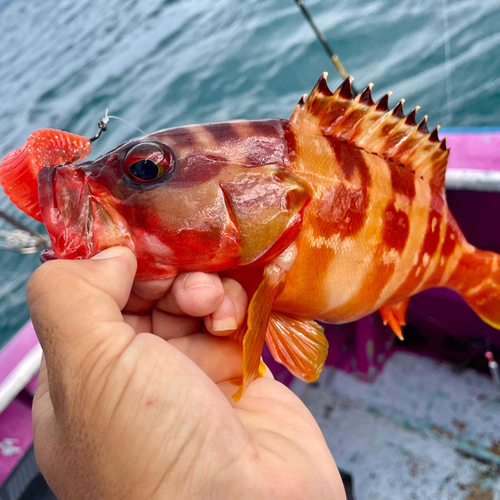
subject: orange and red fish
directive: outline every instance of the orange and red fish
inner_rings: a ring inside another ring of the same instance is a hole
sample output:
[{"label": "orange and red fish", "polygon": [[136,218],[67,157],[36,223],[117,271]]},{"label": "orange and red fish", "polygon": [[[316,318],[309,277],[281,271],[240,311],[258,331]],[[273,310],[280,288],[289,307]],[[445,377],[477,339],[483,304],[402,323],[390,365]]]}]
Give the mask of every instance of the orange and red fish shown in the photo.
[{"label": "orange and red fish", "polygon": [[293,374],[309,382],[318,379],[329,348],[322,329],[313,319],[336,323],[353,321],[379,309],[384,320],[400,337],[410,296],[431,287],[447,287],[459,292],[480,318],[500,330],[500,255],[476,249],[467,242],[446,204],[444,180],[449,151],[436,130],[429,134],[425,118],[417,125],[414,111],[405,117],[401,103],[389,111],[387,95],[374,104],[370,86],[354,98],[349,78],[333,93],[328,89],[324,73],[307,99],[302,98],[288,120],[240,121],[166,129],[125,143],[92,162],[74,163],[90,153],[90,140],[61,131],[41,130],[34,133],[24,146],[6,156],[0,166],[0,182],[14,203],[31,216],[44,222],[51,238],[52,250],[58,258],[89,258],[109,246],[124,245],[134,250],[138,260],[138,279],[169,278],[181,271],[221,272],[239,280],[251,295],[246,324],[234,336],[243,348],[243,382],[234,398],[238,399],[247,385],[261,373],[260,357],[265,340],[276,360],[287,366]]}]

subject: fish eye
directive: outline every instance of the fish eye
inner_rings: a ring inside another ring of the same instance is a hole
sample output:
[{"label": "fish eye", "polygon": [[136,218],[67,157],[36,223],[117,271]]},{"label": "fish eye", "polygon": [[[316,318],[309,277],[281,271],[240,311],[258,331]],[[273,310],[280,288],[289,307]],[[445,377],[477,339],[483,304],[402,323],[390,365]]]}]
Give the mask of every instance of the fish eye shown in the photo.
[{"label": "fish eye", "polygon": [[146,183],[154,181],[172,171],[174,166],[173,155],[159,145],[152,143],[143,143],[135,146],[127,153],[123,161],[123,170],[131,179],[137,182]]},{"label": "fish eye", "polygon": [[158,178],[163,174],[163,167],[151,159],[145,159],[143,160],[139,160],[131,164],[128,169],[130,176],[137,180],[145,182],[156,180]]}]

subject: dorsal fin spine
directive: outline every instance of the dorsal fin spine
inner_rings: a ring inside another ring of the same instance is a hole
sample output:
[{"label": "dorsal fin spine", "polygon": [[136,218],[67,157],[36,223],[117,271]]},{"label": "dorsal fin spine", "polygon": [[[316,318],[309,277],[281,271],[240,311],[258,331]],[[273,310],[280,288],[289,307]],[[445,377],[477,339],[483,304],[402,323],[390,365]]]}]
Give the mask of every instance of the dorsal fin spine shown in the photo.
[{"label": "dorsal fin spine", "polygon": [[[356,97],[352,97],[351,103],[346,110],[344,115],[341,119],[336,121],[331,132],[334,134],[339,134],[347,140],[351,140],[352,136],[356,134],[358,127],[372,110],[371,108],[362,109],[358,104],[361,102],[362,94],[358,94]],[[357,112],[357,115],[353,116],[353,112]]]},{"label": "dorsal fin spine", "polygon": [[[390,138],[389,135],[398,130],[402,125],[401,120],[395,117],[390,111],[384,113],[369,126],[368,130],[363,132],[363,138],[360,139],[364,149],[368,151],[372,149],[376,149],[385,146]],[[373,138],[374,134],[380,131],[382,127],[387,131],[391,131],[382,136]],[[378,106],[374,110],[375,114],[378,110]],[[386,96],[391,95],[390,91]],[[362,139],[368,139],[365,141]]]},{"label": "dorsal fin spine", "polygon": [[[367,151],[373,146],[377,139],[373,139],[374,134],[376,134],[384,124],[390,120],[391,114],[385,113],[379,117],[372,123],[368,129],[358,141],[362,145],[361,147]],[[373,114],[378,111],[376,107]]]},{"label": "dorsal fin spine", "polygon": [[417,112],[420,108],[420,106],[416,106],[411,113],[407,116],[406,121],[405,123],[410,126],[412,126],[416,125],[416,114]]},{"label": "dorsal fin spine", "polygon": [[393,125],[392,129],[388,132],[387,136],[383,137],[384,141],[383,146],[382,146],[388,157],[392,159],[396,153],[400,146],[402,141],[406,140],[406,136],[404,127],[404,123],[401,119],[395,120],[393,118]]},{"label": "dorsal fin spine", "polygon": [[389,157],[393,158],[393,160],[399,163],[401,162],[400,159],[407,150],[407,144],[411,138],[414,134],[416,127],[409,128],[404,126],[404,122],[400,122],[400,125],[394,131],[402,131],[398,141],[394,144],[391,151],[386,145]]},{"label": "dorsal fin spine", "polygon": [[[353,77],[349,75],[344,81],[339,88],[339,95],[344,98],[347,99],[354,99],[354,96],[352,90],[352,85]],[[325,84],[326,82],[326,77],[325,79]]]},{"label": "dorsal fin spine", "polygon": [[335,121],[333,125],[334,129],[337,129],[342,127],[344,123],[348,120],[353,109],[355,109],[356,101],[352,100],[347,106],[343,115],[343,116],[338,117]]},{"label": "dorsal fin spine", "polygon": [[[426,150],[426,156],[419,159],[414,162],[414,170],[418,170],[422,168],[429,160],[439,148],[440,147],[440,143],[430,143],[428,137],[427,138],[427,142],[429,146]],[[424,144],[425,146],[425,141]]]},{"label": "dorsal fin spine", "polygon": [[406,117],[403,110],[403,105],[405,101],[404,99],[401,99],[392,112],[393,116],[394,116],[399,119],[406,118]]},{"label": "dorsal fin spine", "polygon": [[372,83],[369,83],[365,89],[363,91],[360,96],[359,100],[360,102],[369,106],[373,106],[375,104],[374,103],[371,92],[373,85]]},{"label": "dorsal fin spine", "polygon": [[[414,140],[413,144],[407,144],[407,147],[405,151],[401,153],[399,161],[404,164],[410,163],[412,161],[412,157],[427,140],[427,137],[418,137],[418,134],[414,133],[413,141]],[[412,169],[414,171],[414,165]],[[406,142],[409,143],[409,141]]]},{"label": "dorsal fin spine", "polygon": [[415,120],[418,106],[406,116],[403,109],[403,99],[390,111],[388,104],[390,92],[383,96],[377,103],[373,102],[371,91],[372,85],[368,85],[364,91],[355,97],[352,94],[352,77],[347,78],[333,93],[329,90],[324,73],[303,105],[301,100],[292,113],[290,122],[307,130],[318,130],[325,135],[353,144],[367,152],[397,163],[427,181],[433,189],[443,190],[446,165],[449,151],[446,147],[446,140],[440,141],[438,135],[438,127],[430,134],[427,127],[427,115],[417,125]]},{"label": "dorsal fin spine", "polygon": [[432,142],[441,142],[439,141],[438,132],[440,127],[438,124],[433,131],[431,133],[429,139]]},{"label": "dorsal fin spine", "polygon": [[368,151],[372,142],[373,136],[379,129],[384,123],[388,121],[389,117],[385,115],[381,116],[383,117],[376,118],[368,129],[363,135],[364,136],[357,140],[361,147],[367,151]]},{"label": "dorsal fin spine", "polygon": [[418,131],[422,133],[423,134],[428,134],[429,132],[427,125],[427,115],[425,115],[418,126]]},{"label": "dorsal fin spine", "polygon": [[327,83],[327,77],[328,73],[327,72],[323,72],[315,87],[311,93],[312,94],[316,89],[316,92],[319,92],[328,97],[332,96],[333,94],[330,90]]},{"label": "dorsal fin spine", "polygon": [[356,128],[351,129],[346,137],[346,139],[350,142],[354,142],[355,139],[357,134],[358,134],[358,130],[361,124],[362,124],[364,120],[365,122],[369,121],[374,111],[373,107],[371,107],[366,110],[364,114],[361,115],[359,120],[358,120]]},{"label": "dorsal fin spine", "polygon": [[376,106],[376,110],[385,112],[389,110],[389,104],[388,106],[389,101],[389,97],[392,93],[393,92],[389,92],[383,96],[377,103]]}]

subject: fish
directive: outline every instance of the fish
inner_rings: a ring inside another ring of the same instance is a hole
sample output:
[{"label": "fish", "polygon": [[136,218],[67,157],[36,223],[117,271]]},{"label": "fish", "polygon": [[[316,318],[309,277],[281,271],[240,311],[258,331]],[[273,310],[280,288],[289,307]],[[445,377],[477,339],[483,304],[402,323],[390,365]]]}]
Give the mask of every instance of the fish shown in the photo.
[{"label": "fish", "polygon": [[289,119],[243,120],[166,129],[128,141],[93,161],[82,161],[91,151],[90,139],[66,132],[46,129],[34,132],[25,145],[8,154],[0,165],[0,183],[11,200],[24,212],[45,224],[56,259],[87,259],[110,246],[123,245],[135,251],[138,263],[136,280],[170,278],[182,271],[218,272],[239,281],[251,297],[245,321],[232,337],[242,348],[243,375],[233,399],[239,400],[250,383],[266,371],[260,356],[266,342],[275,360],[285,365],[293,375],[311,383],[319,378],[329,347],[322,327],[316,320],[337,324],[354,321],[377,310],[400,339],[410,297],[431,287],[447,287],[459,293],[484,322],[500,330],[500,254],[478,249],[468,243],[446,204],[445,179],[449,150],[436,129],[429,133],[426,116],[417,124],[417,108],[405,116],[402,101],[390,110],[388,93],[374,103],[371,83],[359,94],[353,96],[351,76],[332,93],[324,72],[309,95],[302,96]]}]

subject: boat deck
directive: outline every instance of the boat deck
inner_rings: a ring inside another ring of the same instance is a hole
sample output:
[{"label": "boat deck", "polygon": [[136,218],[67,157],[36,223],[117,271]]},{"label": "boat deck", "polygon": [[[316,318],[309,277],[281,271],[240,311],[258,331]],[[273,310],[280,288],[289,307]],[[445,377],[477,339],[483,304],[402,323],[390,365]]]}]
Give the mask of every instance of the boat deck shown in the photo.
[{"label": "boat deck", "polygon": [[397,352],[388,360],[382,373],[372,384],[368,384],[351,375],[332,367],[326,367],[317,384],[307,384],[296,379],[290,387],[305,403],[319,423],[338,466],[353,476],[355,500],[500,500],[500,387],[487,376],[472,370],[458,371],[453,365],[406,352]]}]

